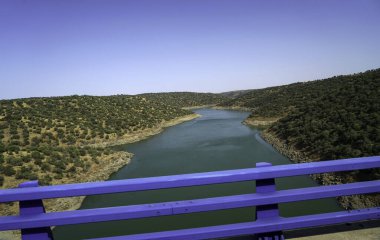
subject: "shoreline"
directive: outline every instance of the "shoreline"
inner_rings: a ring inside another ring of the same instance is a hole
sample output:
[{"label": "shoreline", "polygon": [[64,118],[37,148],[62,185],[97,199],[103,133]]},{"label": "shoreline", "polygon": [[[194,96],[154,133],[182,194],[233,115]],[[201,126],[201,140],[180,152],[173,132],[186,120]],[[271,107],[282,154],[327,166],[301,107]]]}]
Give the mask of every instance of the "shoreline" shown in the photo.
[{"label": "shoreline", "polygon": [[188,121],[192,120],[201,116],[201,115],[193,113],[194,114],[191,114],[176,118],[166,121],[164,121],[154,127],[136,131],[134,132],[115,139],[112,139],[108,141],[104,141],[96,143],[87,144],[86,146],[95,147],[106,147],[122,145],[126,144],[133,143],[143,140],[160,133],[166,128],[182,123]]},{"label": "shoreline", "polygon": [[[278,138],[272,134],[267,131],[262,131],[260,135],[264,140],[275,148],[279,152],[283,155],[289,158],[289,160],[295,163],[303,163],[319,161],[319,159],[310,157],[305,153],[301,152],[297,150],[293,147],[288,145]],[[351,196],[341,196],[336,198],[338,203],[342,208],[347,210],[367,208],[374,207],[378,206],[379,201],[376,196],[364,195],[355,195]],[[324,173],[320,174],[313,174],[309,176],[320,185],[334,185],[347,183],[340,176],[333,173]]]},{"label": "shoreline", "polygon": [[[135,133],[124,136],[122,138],[115,141],[111,141],[100,144],[92,145],[87,145],[93,147],[104,147],[115,146],[137,142],[148,138],[152,136],[160,133],[166,128],[200,117],[200,114],[191,114],[185,116],[176,118],[168,121],[163,122],[155,127],[143,130],[138,131]],[[106,163],[102,167],[102,171],[99,171],[99,169],[94,169],[86,174],[87,178],[85,179],[77,177],[74,182],[89,182],[104,181],[109,179],[110,175],[116,172],[123,167],[127,165],[132,160],[133,154],[126,151],[118,151],[106,160],[105,158]],[[47,211],[66,211],[79,209],[85,196],[80,197],[75,197],[67,199],[55,199],[45,200],[47,204],[45,206]],[[79,181],[80,178],[83,181]]]},{"label": "shoreline", "polygon": [[188,107],[184,107],[181,109],[188,110],[198,109],[205,108],[211,108],[217,105],[215,104],[210,104],[208,105],[204,105],[194,106]]},{"label": "shoreline", "polygon": [[275,122],[279,120],[278,118],[260,118],[262,119],[254,118],[256,119],[250,118],[252,119],[248,118],[244,120],[243,123],[250,126],[255,127],[262,129],[264,129],[268,127]]},{"label": "shoreline", "polygon": [[[325,234],[313,236],[294,238],[295,239],[304,240],[308,239],[313,240],[320,240],[337,239],[342,240],[355,239],[359,239],[378,240],[380,235],[380,227],[370,228],[364,228],[365,224],[362,229],[354,229],[349,231]],[[288,158],[292,162],[296,163],[300,163],[313,162],[314,159],[309,158],[305,153],[296,150],[291,146],[289,146],[285,143],[272,134],[268,133],[268,131],[262,131],[260,134],[261,138],[273,147],[280,153]],[[341,207],[345,209],[354,209],[372,207],[376,207],[377,204],[362,195],[355,195],[353,196],[345,196],[336,198],[336,200]],[[311,178],[321,185],[325,185],[342,184],[339,178],[330,173],[324,173],[322,174],[316,174],[310,175]],[[250,124],[246,120],[245,123]],[[270,127],[268,125],[264,127]]]},{"label": "shoreline", "polygon": [[[109,179],[110,175],[116,172],[120,169],[125,166],[131,161],[133,154],[125,151],[118,151],[105,158],[97,168],[92,168],[85,174],[78,176],[71,181],[65,181],[58,184],[104,181]],[[125,135],[120,138],[111,140],[110,141],[85,145],[85,146],[96,147],[105,147],[114,146],[132,143],[144,140],[154,135],[161,133],[166,128],[200,117],[200,115],[195,113],[165,121],[164,121],[152,128],[141,130]],[[46,212],[70,211],[79,209],[86,196],[80,196],[78,197],[52,199],[43,200]],[[0,232],[0,240],[21,239],[20,230],[15,230],[11,231],[4,231]],[[4,216],[17,214],[18,210],[18,204],[14,204],[11,206],[5,207],[4,212]],[[99,168],[99,167],[101,167],[101,172]]]}]

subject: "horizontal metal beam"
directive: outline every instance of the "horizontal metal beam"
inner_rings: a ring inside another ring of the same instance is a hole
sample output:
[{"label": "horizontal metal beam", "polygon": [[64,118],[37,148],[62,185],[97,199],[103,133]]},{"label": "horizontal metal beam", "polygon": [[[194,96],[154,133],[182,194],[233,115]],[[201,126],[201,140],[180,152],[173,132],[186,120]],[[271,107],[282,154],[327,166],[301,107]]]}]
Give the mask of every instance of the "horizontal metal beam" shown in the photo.
[{"label": "horizontal metal beam", "polygon": [[0,217],[0,231],[7,230],[13,230],[27,228],[34,228],[72,224],[108,221],[171,215],[227,209],[243,207],[263,205],[324,198],[356,194],[363,194],[367,193],[380,192],[380,180],[374,181],[337,185],[313,187],[309,188],[285,190],[279,191],[269,194],[249,194],[221,197],[171,202],[115,207],[58,212],[26,216],[14,216]]},{"label": "horizontal metal beam", "polygon": [[176,239],[187,240],[210,239],[243,235],[249,235],[261,233],[274,232],[295,229],[312,227],[350,222],[361,221],[375,219],[380,219],[380,208],[371,208],[368,209],[330,213],[287,218],[280,218],[267,221],[260,221],[223,225],[207,227],[189,229],[170,231],[152,233],[132,235],[103,238],[97,238],[92,240],[174,240]]},{"label": "horizontal metal beam", "polygon": [[380,156],[346,159],[308,163],[280,165],[262,168],[253,168],[201,173],[143,178],[97,182],[70,184],[25,188],[21,188],[0,190],[0,202],[22,201],[27,200],[57,198],[103,194],[137,191],[170,188],[194,186],[244,181],[294,176],[320,173],[376,168],[380,167]]}]

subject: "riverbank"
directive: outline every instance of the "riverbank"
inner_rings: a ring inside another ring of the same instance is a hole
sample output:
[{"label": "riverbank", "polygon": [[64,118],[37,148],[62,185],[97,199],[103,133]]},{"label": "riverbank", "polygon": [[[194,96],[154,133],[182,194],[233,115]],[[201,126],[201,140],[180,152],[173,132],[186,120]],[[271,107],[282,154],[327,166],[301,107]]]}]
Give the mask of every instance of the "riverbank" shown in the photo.
[{"label": "riverbank", "polygon": [[207,105],[201,105],[188,107],[184,107],[181,109],[187,110],[191,110],[205,108],[211,108],[217,105],[215,104],[211,104]]},{"label": "riverbank", "polygon": [[154,128],[149,128],[132,132],[133,133],[124,134],[126,135],[116,138],[117,137],[112,138],[112,137],[107,141],[102,141],[96,142],[92,144],[87,145],[87,146],[96,147],[105,147],[121,145],[137,142],[148,138],[154,135],[161,133],[164,129],[184,122],[192,120],[201,116],[198,114],[191,114],[184,116],[180,117],[167,121],[163,121],[159,124],[153,127]]},{"label": "riverbank", "polygon": [[[298,151],[298,150],[282,141],[274,135],[267,131],[261,132],[261,137],[283,155],[289,158],[292,162],[299,163],[312,162],[319,161],[318,156],[312,157],[306,153]],[[343,196],[337,198],[338,203],[345,209],[357,209],[375,207],[380,205],[380,201],[377,195],[355,195],[353,196]],[[346,183],[338,174],[332,173],[325,173],[321,174],[314,174],[310,176],[321,185],[331,185],[342,184]]]},{"label": "riverbank", "polygon": [[[261,133],[261,137],[283,155],[289,158],[293,162],[297,163],[312,162],[318,159],[313,158],[302,152],[298,151],[293,147],[288,145],[284,142],[279,139],[275,136],[267,131],[264,131]],[[380,232],[380,228],[370,228],[372,229],[367,229],[344,232],[327,234],[315,236],[308,237],[296,238],[294,239],[304,240],[308,239],[319,240],[336,239],[345,240],[354,239],[379,240]],[[379,205],[379,199],[375,196],[370,197],[361,195],[356,195],[354,196],[345,196],[337,198],[338,203],[345,209],[358,209],[371,207],[375,207]],[[311,176],[314,180],[323,185],[343,184],[342,183],[341,179],[333,173],[326,173],[322,174],[315,174]]]},{"label": "riverbank", "polygon": [[[68,179],[54,180],[51,184],[62,184],[84,182],[104,181],[108,179],[111,174],[128,164],[133,156],[134,154],[123,151],[119,151],[102,158],[101,164],[90,166],[89,170],[84,174],[77,174],[74,178]],[[119,145],[137,142],[148,138],[154,135],[161,133],[165,128],[173,126],[199,117],[201,115],[195,114],[192,114],[176,118],[168,121],[164,121],[152,128],[137,131],[130,134],[127,134],[119,138],[111,139],[106,142],[100,142],[86,145],[86,146],[97,147],[106,147]],[[81,206],[82,202],[85,197],[71,197],[73,198],[51,199],[43,201],[47,212],[63,211],[76,210]],[[18,214],[18,204],[13,203],[9,204],[0,204],[0,211],[2,216],[10,215],[14,215]],[[19,231],[9,231],[5,232],[0,232],[0,240],[20,239],[20,235]],[[16,186],[25,180],[20,180],[12,184]]]},{"label": "riverbank", "polygon": [[[247,117],[243,122],[243,124],[257,128],[262,129],[264,129],[268,127],[272,124],[279,120],[279,118],[259,117]],[[210,108],[217,110],[228,110],[237,111],[252,112],[252,109],[244,107],[232,106],[215,106]]]},{"label": "riverbank", "polygon": [[260,129],[264,129],[268,127],[275,122],[278,121],[278,118],[248,118],[244,120],[243,123],[250,126],[256,127]]}]

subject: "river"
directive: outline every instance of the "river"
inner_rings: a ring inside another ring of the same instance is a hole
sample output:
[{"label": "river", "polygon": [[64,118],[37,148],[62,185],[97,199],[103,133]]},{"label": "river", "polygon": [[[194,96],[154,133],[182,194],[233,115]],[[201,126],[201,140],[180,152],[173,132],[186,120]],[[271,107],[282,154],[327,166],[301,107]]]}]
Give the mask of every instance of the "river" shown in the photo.
[{"label": "river", "polygon": [[[258,130],[242,124],[243,120],[250,114],[246,112],[205,109],[193,110],[202,116],[196,119],[168,128],[163,132],[146,140],[135,143],[116,147],[119,149],[134,153],[131,163],[112,175],[109,180],[148,177],[223,170],[255,167],[255,163],[266,161],[274,165],[285,164],[290,164],[289,160],[260,138]],[[255,215],[255,207],[200,213],[120,221],[63,226],[54,228],[54,239],[79,239],[132,234],[225,224],[252,221]],[[250,193],[255,191],[255,182],[246,182],[183,188],[91,196],[87,197],[80,208],[84,209],[139,204],[211,197]],[[337,211],[342,210],[334,199],[319,200],[280,204],[280,214],[285,217]],[[281,178],[276,181],[277,189],[287,189],[314,186],[318,185],[308,176]]]}]

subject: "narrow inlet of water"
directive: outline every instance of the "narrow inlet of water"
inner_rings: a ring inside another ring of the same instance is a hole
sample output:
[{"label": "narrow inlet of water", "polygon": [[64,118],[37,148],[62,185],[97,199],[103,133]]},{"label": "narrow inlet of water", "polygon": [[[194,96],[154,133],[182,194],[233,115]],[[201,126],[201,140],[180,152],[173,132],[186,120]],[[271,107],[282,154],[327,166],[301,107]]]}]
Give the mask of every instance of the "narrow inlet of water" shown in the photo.
[{"label": "narrow inlet of water", "polygon": [[[109,180],[149,177],[246,168],[253,168],[257,162],[268,162],[274,165],[285,164],[290,164],[289,160],[260,138],[259,131],[242,124],[242,121],[250,114],[247,112],[205,109],[194,110],[203,117],[168,128],[160,134],[143,141],[116,147],[120,150],[124,150],[135,154],[130,164],[124,167],[112,175]],[[208,226],[253,221],[255,214],[255,207],[236,209],[151,218],[64,226],[54,228],[54,239],[68,240],[123,235]],[[84,200],[81,209],[97,208],[192,199],[251,193],[255,192],[255,182],[241,182],[237,183],[182,188],[90,196]],[[282,216],[286,217],[337,211],[341,210],[334,198],[292,203],[280,204],[280,212]],[[317,184],[308,176],[293,177],[276,179],[277,190],[316,186]]]}]

